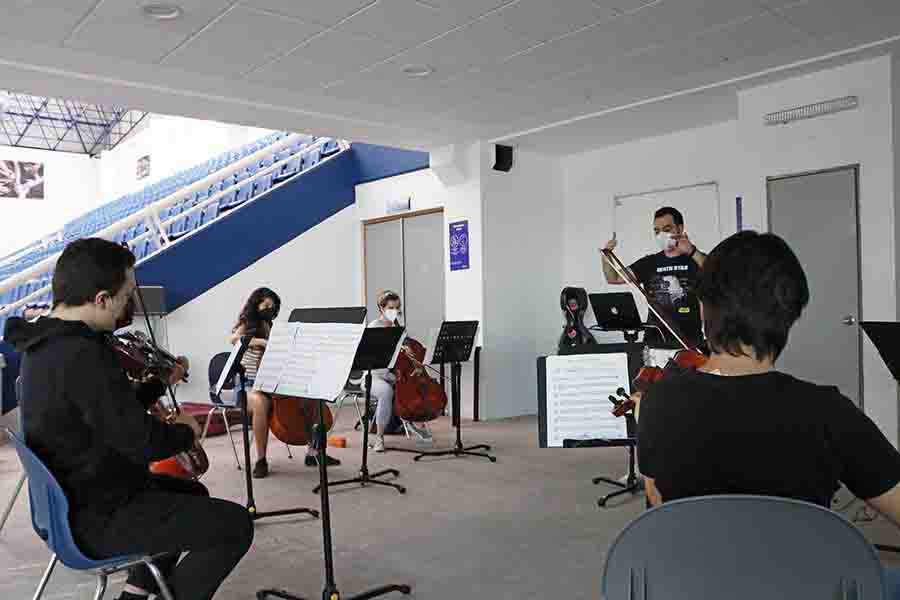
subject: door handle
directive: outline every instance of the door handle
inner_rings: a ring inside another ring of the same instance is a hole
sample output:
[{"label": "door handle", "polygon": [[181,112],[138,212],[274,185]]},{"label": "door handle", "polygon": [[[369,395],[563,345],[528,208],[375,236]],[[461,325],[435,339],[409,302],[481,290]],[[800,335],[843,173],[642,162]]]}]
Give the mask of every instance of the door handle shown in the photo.
[{"label": "door handle", "polygon": [[850,326],[855,324],[856,320],[854,316],[852,315],[848,315],[843,318],[841,322],[845,325]]}]

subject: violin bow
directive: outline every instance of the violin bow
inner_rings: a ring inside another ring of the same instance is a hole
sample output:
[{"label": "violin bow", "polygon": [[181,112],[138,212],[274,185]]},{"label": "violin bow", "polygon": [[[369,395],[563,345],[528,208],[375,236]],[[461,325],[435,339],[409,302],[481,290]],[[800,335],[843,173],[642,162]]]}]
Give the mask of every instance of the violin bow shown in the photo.
[{"label": "violin bow", "polygon": [[649,309],[665,326],[680,345],[686,350],[690,350],[691,348],[676,331],[676,329],[655,305],[655,303],[635,279],[613,251],[604,247],[601,251],[607,259],[609,263],[625,282],[631,285],[633,289],[637,290],[647,303]]}]

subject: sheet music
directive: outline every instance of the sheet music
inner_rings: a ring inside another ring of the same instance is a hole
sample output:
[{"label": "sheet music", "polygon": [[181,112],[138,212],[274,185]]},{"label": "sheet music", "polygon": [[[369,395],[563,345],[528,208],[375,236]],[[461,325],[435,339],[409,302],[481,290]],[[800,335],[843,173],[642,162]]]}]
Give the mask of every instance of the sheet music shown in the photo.
[{"label": "sheet music", "polygon": [[223,388],[227,382],[227,375],[230,373],[235,361],[237,354],[240,352],[241,346],[240,340],[235,343],[226,363],[220,374],[220,376],[214,388],[214,393],[217,395],[221,394]]},{"label": "sheet music", "polygon": [[611,353],[565,356],[550,356],[546,358],[547,447],[563,447],[563,439],[627,439],[627,428],[625,418],[613,416],[611,412],[613,406],[608,399],[609,394],[615,396],[618,387],[629,390],[627,353]]},{"label": "sheet music", "polygon": [[279,321],[274,323],[268,339],[265,351],[255,379],[253,390],[269,393],[274,393],[291,354],[295,339],[300,323],[294,323]]},{"label": "sheet music", "polygon": [[293,342],[274,391],[279,394],[332,401],[339,395],[346,382],[353,364],[354,358],[365,328],[364,324],[332,323],[294,323],[296,330]]}]

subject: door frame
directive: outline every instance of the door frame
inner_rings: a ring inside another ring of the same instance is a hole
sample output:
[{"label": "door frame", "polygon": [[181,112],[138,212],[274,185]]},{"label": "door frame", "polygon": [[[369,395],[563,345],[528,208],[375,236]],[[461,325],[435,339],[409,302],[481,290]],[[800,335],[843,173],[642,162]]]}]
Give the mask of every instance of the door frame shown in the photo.
[{"label": "door frame", "polygon": [[859,408],[863,411],[865,407],[864,392],[863,343],[861,328],[858,324],[865,319],[863,314],[861,237],[860,214],[859,208],[860,202],[860,163],[854,163],[834,167],[766,177],[766,224],[769,232],[772,232],[771,211],[771,199],[768,186],[773,182],[787,179],[845,171],[852,171],[854,178],[854,199],[852,203],[856,232],[856,237],[857,295],[856,322],[857,348],[857,363],[859,375],[859,384],[858,388]]},{"label": "door frame", "polygon": [[[444,207],[437,207],[435,208],[425,209],[400,213],[361,221],[362,257],[362,270],[363,284],[361,290],[362,296],[361,300],[363,306],[367,306],[368,292],[367,265],[367,226],[405,219],[439,213],[444,214]],[[405,272],[404,270],[403,281],[403,291],[400,293],[405,297]],[[401,252],[405,253],[405,247],[403,238],[401,236]]]}]

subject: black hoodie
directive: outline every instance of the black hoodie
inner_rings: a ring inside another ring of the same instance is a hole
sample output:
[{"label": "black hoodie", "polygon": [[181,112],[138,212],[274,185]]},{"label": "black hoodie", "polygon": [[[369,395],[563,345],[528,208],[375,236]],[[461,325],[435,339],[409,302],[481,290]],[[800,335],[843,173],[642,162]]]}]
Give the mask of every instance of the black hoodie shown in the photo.
[{"label": "black hoodie", "polygon": [[26,443],[45,463],[66,491],[74,519],[81,513],[103,518],[127,502],[147,485],[149,462],[166,458],[193,446],[194,433],[187,425],[167,425],[147,413],[147,407],[158,399],[163,390],[162,385],[133,386],[102,334],[93,331],[83,322],[44,317],[32,323],[16,317],[8,319],[4,338],[24,354],[21,367],[22,389],[21,407]]}]

